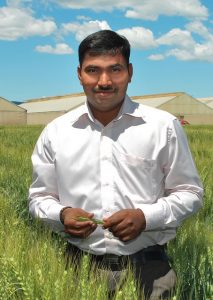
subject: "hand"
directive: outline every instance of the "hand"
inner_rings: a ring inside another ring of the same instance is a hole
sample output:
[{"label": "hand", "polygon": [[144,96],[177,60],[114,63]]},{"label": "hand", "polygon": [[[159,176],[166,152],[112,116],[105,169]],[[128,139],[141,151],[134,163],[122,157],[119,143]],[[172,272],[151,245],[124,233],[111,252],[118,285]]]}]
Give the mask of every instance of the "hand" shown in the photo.
[{"label": "hand", "polygon": [[68,208],[63,211],[62,216],[63,221],[65,229],[64,232],[79,238],[87,238],[97,227],[97,226],[92,220],[90,221],[79,221],[77,220],[79,216],[84,217],[91,219],[92,218],[94,214],[93,213],[89,213],[80,208]]},{"label": "hand", "polygon": [[106,229],[108,228],[113,234],[114,236],[119,238],[122,241],[127,241],[131,240],[135,238],[144,230],[146,226],[146,222],[145,217],[141,209],[124,209],[115,213],[111,216],[108,218],[104,218],[104,223],[103,227]]}]

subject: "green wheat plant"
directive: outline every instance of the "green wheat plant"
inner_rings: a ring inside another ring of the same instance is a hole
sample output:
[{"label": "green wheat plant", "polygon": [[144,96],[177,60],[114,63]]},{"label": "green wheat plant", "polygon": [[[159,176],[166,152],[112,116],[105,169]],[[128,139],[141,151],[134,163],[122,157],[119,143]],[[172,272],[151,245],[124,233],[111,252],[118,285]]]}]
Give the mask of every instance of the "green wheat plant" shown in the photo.
[{"label": "green wheat plant", "polygon": [[[103,300],[108,299],[107,278],[103,275],[98,274],[94,265],[90,263],[87,256],[83,257],[79,263],[67,264],[65,253],[66,242],[62,238],[53,233],[37,220],[33,220],[29,214],[27,200],[32,171],[31,162],[31,155],[36,141],[44,126],[0,126],[0,253],[0,300],[78,300]],[[178,280],[176,289],[171,300],[212,300],[213,288],[213,239],[212,230],[213,208],[213,174],[212,170],[213,162],[212,150],[213,146],[213,126],[189,126],[185,128],[196,165],[205,188],[204,204],[202,209],[194,216],[185,221],[177,231],[177,237],[168,244],[168,251],[177,274]],[[119,284],[114,296],[114,300],[138,299],[138,290],[131,271],[129,269],[127,279],[120,289]],[[101,226],[103,220],[92,220]]]}]

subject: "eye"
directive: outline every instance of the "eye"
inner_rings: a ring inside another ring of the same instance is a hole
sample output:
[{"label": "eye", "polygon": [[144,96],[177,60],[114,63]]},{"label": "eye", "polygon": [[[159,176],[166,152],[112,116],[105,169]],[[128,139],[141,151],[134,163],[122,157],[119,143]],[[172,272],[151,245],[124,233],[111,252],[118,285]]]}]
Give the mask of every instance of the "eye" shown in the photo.
[{"label": "eye", "polygon": [[112,72],[115,73],[121,72],[122,68],[119,66],[115,66],[113,67],[112,68]]},{"label": "eye", "polygon": [[97,68],[93,67],[88,67],[88,69],[87,67],[85,71],[89,74],[94,74],[98,72]]}]

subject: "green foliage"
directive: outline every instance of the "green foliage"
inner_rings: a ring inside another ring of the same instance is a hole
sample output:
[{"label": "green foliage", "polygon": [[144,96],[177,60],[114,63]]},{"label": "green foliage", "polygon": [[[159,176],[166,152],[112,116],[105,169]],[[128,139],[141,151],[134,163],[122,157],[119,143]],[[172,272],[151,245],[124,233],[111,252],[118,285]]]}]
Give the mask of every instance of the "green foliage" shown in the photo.
[{"label": "green foliage", "polygon": [[213,291],[213,238],[212,231],[213,205],[212,201],[213,197],[213,174],[212,170],[213,162],[212,150],[213,146],[213,126],[189,126],[185,128],[192,153],[202,181],[204,186],[205,195],[204,196],[204,203],[203,207],[196,215],[185,221],[178,231],[175,240],[171,241],[169,245],[169,252],[174,261],[174,267],[178,276],[179,282],[176,294],[177,299],[183,300],[187,299],[194,300],[199,300],[212,299]]},{"label": "green foliage", "polygon": [[[83,257],[81,265],[77,266],[78,271],[76,274],[76,267],[72,264],[67,269],[64,254],[64,241],[54,235],[40,223],[31,219],[28,213],[27,199],[29,186],[31,182],[31,156],[35,142],[43,128],[42,126],[0,126],[0,253],[0,300],[14,300],[18,299],[31,300],[91,299],[98,300],[107,299],[107,284],[105,276],[97,276],[93,266],[89,262],[87,256]],[[213,292],[213,274],[212,270],[213,262],[213,255],[212,251],[213,241],[211,224],[213,215],[213,206],[212,202],[213,194],[213,174],[212,170],[213,162],[212,150],[213,144],[213,126],[190,126],[185,127],[194,158],[205,188],[204,206],[197,214],[186,221],[180,228],[175,239],[169,243],[168,249],[178,276],[177,290],[173,299],[182,300],[210,300]],[[114,300],[137,299],[137,288],[130,270],[128,279],[122,288],[115,295]]]},{"label": "green foliage", "polygon": [[28,208],[27,210],[26,200],[28,196],[28,189],[31,182],[32,169],[31,166],[31,156],[36,140],[42,129],[42,126],[30,126],[32,127],[22,126],[17,127],[11,126],[0,126],[0,193],[8,197],[13,204],[14,209],[24,218],[27,218],[28,214]]}]

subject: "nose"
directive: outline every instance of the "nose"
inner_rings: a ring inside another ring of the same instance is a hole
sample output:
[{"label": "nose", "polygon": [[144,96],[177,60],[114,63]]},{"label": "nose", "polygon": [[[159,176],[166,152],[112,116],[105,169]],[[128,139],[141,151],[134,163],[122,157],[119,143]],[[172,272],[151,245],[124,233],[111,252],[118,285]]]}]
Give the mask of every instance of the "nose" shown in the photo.
[{"label": "nose", "polygon": [[110,75],[106,72],[102,72],[99,77],[98,84],[100,86],[108,86],[112,85],[112,81]]}]

